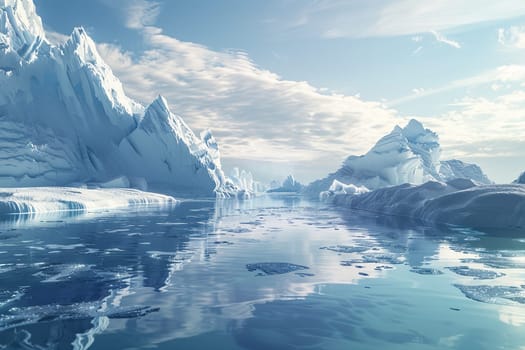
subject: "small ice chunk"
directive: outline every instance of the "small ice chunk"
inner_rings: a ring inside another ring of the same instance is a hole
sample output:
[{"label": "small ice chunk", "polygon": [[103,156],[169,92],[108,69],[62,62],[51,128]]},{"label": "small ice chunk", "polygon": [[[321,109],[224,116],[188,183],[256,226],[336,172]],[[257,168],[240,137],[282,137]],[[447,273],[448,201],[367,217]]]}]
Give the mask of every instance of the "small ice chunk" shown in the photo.
[{"label": "small ice chunk", "polygon": [[415,273],[422,275],[442,275],[443,273],[442,271],[437,269],[424,267],[414,267],[409,271]]},{"label": "small ice chunk", "polygon": [[251,272],[256,270],[262,271],[262,273],[266,275],[270,275],[283,274],[295,271],[309,269],[309,267],[301,265],[294,264],[281,262],[267,262],[265,263],[254,263],[246,265],[247,270]]}]

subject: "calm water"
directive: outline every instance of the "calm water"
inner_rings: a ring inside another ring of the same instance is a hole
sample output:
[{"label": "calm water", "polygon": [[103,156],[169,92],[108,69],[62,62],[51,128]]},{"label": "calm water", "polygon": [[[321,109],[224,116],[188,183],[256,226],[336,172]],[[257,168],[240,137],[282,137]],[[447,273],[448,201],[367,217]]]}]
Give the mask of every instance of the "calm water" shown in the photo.
[{"label": "calm water", "polygon": [[525,349],[525,235],[486,235],[463,229],[438,230],[428,227],[404,225],[386,218],[374,217],[328,207],[294,197],[275,197],[244,201],[187,201],[172,209],[141,212],[110,212],[63,218],[11,218],[0,225],[0,349],[375,349]]}]

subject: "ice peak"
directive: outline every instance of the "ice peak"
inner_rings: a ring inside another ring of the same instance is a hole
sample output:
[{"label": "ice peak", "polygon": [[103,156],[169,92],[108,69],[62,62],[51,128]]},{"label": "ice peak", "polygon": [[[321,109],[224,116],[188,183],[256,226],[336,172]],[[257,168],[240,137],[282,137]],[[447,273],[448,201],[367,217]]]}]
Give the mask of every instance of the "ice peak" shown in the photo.
[{"label": "ice peak", "polygon": [[165,130],[164,131],[172,130],[175,124],[174,119],[175,119],[174,115],[170,110],[167,101],[163,96],[159,95],[155,100],[148,105],[145,111],[144,116],[141,122],[141,127],[149,132]]},{"label": "ice peak", "polygon": [[150,107],[154,108],[157,110],[163,111],[166,115],[169,115],[171,112],[169,108],[167,100],[161,95],[158,95],[156,99],[150,104]]},{"label": "ice peak", "polygon": [[81,61],[85,63],[100,64],[104,62],[100,56],[96,47],[96,45],[89,35],[87,33],[83,27],[76,27],[73,31],[65,45],[66,48],[71,48]]},{"label": "ice peak", "polygon": [[411,119],[407,125],[405,126],[404,130],[410,130],[424,132],[425,130],[422,123],[415,119]]},{"label": "ice peak", "polygon": [[46,42],[45,35],[41,19],[37,14],[35,6],[32,0],[0,0],[0,50],[5,49],[16,52],[23,59],[30,61],[35,57],[35,54],[41,45]]},{"label": "ice peak", "polygon": [[439,143],[439,138],[437,134],[431,130],[424,128],[422,123],[415,119],[411,119],[409,122],[402,130],[403,135],[411,142],[426,143]]}]

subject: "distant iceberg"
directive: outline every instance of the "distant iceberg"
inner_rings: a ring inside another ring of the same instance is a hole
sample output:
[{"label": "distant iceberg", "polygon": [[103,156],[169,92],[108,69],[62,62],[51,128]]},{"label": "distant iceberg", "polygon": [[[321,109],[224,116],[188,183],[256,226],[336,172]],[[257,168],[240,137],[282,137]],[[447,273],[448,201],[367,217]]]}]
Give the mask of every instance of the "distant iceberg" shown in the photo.
[{"label": "distant iceberg", "polygon": [[298,193],[302,191],[304,187],[300,182],[296,181],[293,175],[288,175],[287,177],[280,186],[273,188],[270,189],[266,192],[271,193]]},{"label": "distant iceberg", "polygon": [[522,173],[521,173],[519,177],[514,181],[513,182],[513,183],[518,184],[525,184],[525,172],[524,172]]},{"label": "distant iceberg", "polygon": [[266,192],[266,186],[259,181],[255,180],[251,172],[243,169],[239,169],[238,167],[234,167],[229,175],[228,180],[232,182],[234,186],[239,189],[239,195],[236,197],[242,197],[241,192],[246,193],[245,197],[248,197],[262,193]]},{"label": "distant iceberg", "polygon": [[95,44],[83,28],[75,28],[69,38],[63,45],[55,46],[48,42],[43,27],[32,0],[0,0],[0,187],[61,186],[73,183],[104,182],[120,177],[141,179],[143,186],[162,191],[183,192],[199,195],[236,196],[239,189],[225,176],[221,166],[219,148],[211,132],[206,131],[198,138],[179,116],[170,111],[166,100],[160,97],[145,107],[127,97],[121,83],[98,53]]},{"label": "distant iceberg", "polygon": [[351,156],[346,159],[340,169],[324,178],[313,182],[305,188],[304,193],[316,197],[323,191],[328,191],[334,180],[344,184],[352,184],[356,186],[363,186],[371,190],[389,186],[401,185],[405,183],[422,184],[428,181],[446,181],[458,178],[465,178],[470,179],[480,184],[488,184],[492,183],[477,165],[465,163],[458,160],[441,161],[441,149],[438,135],[425,127],[418,121],[413,119],[403,128],[396,126],[392,132],[379,140],[372,149],[362,156]]}]

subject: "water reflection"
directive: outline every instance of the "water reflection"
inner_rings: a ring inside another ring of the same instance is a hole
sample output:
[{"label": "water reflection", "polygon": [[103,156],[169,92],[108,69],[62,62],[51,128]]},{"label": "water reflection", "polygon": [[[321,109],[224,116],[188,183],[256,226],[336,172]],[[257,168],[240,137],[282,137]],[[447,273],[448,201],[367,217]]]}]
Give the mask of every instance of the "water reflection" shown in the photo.
[{"label": "water reflection", "polygon": [[[346,348],[350,345],[373,349],[383,345],[420,348],[458,348],[467,341],[477,342],[477,333],[500,331],[488,344],[524,344],[522,295],[525,291],[523,270],[525,241],[457,228],[443,230],[364,213],[337,210],[291,196],[274,195],[249,201],[188,201],[168,210],[100,213],[95,216],[64,217],[54,220],[3,222],[0,235],[0,344],[9,348],[48,348],[103,349],[115,344],[122,348],[140,348],[154,344],[170,349],[179,344],[198,349],[219,342],[226,348]],[[495,273],[494,279],[476,280],[488,271]],[[512,296],[497,295],[514,287]],[[505,342],[501,333],[511,337]]]}]

